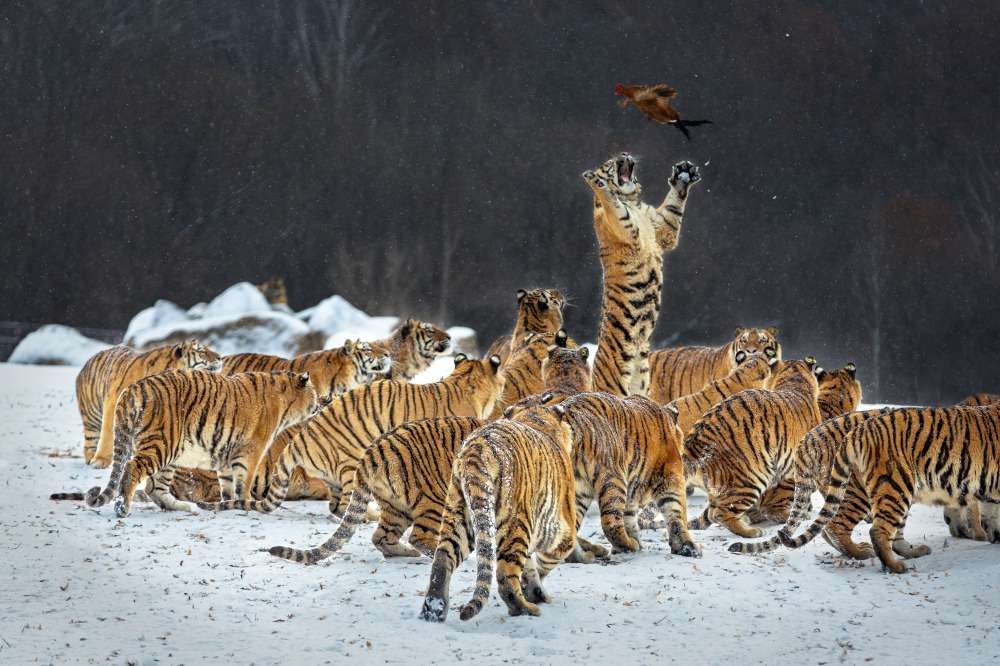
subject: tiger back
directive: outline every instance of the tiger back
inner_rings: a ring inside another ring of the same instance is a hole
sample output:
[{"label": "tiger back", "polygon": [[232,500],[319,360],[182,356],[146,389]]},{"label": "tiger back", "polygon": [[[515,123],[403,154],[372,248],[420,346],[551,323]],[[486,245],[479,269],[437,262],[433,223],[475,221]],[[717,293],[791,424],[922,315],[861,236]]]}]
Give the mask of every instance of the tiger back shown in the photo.
[{"label": "tiger back", "polygon": [[512,333],[500,337],[491,344],[487,356],[498,355],[505,363],[512,349],[518,349],[524,342],[525,336],[531,333],[556,333],[563,325],[562,310],[565,304],[565,298],[559,290],[537,288],[529,290],[518,289],[516,294],[517,298],[518,313]]},{"label": "tiger back", "polygon": [[192,338],[181,344],[159,347],[146,352],[138,352],[122,344],[99,352],[85,362],[76,378],[76,396],[83,427],[83,461],[96,467],[107,467],[111,462],[113,451],[113,416],[116,401],[124,388],[141,379],[166,370],[186,368],[218,369],[220,365],[219,355]]},{"label": "tiger back", "polygon": [[734,338],[727,344],[717,347],[693,346],[667,348],[654,351],[650,357],[651,374],[649,397],[662,405],[684,396],[694,394],[713,381],[721,379],[731,374],[739,364],[736,358],[741,351],[745,354],[763,353],[769,361],[772,357],[781,361],[781,348],[777,340],[778,328],[744,328],[737,328]]},{"label": "tiger back", "polygon": [[870,418],[848,432],[845,443],[836,454],[825,496],[825,504],[819,515],[800,537],[792,536],[799,521],[809,513],[808,493],[798,485],[789,521],[778,533],[783,545],[793,548],[801,547],[817,536],[838,513],[853,472],[871,499],[872,525],[869,534],[876,554],[887,571],[898,573],[905,571],[907,566],[892,550],[892,540],[905,524],[905,517],[913,502],[964,506],[971,500],[993,503],[1000,501],[1000,404],[979,407],[917,408],[898,408]]},{"label": "tiger back", "polygon": [[662,204],[656,208],[641,201],[641,186],[634,176],[635,162],[631,155],[622,153],[594,170],[584,172],[583,177],[594,193],[594,222],[603,274],[602,308],[594,370],[594,389],[622,396],[633,394],[645,395],[649,387],[649,363],[650,341],[660,310],[663,275],[663,252],[676,249],[690,186],[701,180],[697,167],[687,162],[675,164],[668,182],[670,189]]},{"label": "tiger back", "polygon": [[309,420],[281,433],[276,443],[284,448],[274,470],[266,496],[263,500],[240,499],[213,504],[199,504],[200,508],[212,510],[248,510],[271,512],[284,500],[293,470],[300,466],[308,476],[323,480],[337,499],[331,501],[331,512],[344,515],[355,487],[355,472],[360,458],[379,436],[404,423],[414,420],[448,416],[463,416],[484,418],[490,413],[503,387],[503,377],[498,373],[499,357],[474,361],[459,353],[455,358],[455,371],[440,382],[417,384],[388,380],[379,380],[343,394]]},{"label": "tiger back", "polygon": [[685,438],[684,445],[686,470],[691,474],[703,473],[709,501],[705,512],[690,525],[697,529],[705,529],[712,523],[721,523],[737,535],[753,538],[761,536],[761,530],[746,525],[744,514],[757,504],[768,487],[788,474],[796,448],[808,432],[821,421],[817,403],[818,382],[813,370],[816,361],[810,357],[805,360],[778,361],[773,367],[769,388],[743,391],[718,404],[697,421]]},{"label": "tiger back", "polygon": [[468,525],[473,529],[478,563],[476,586],[471,600],[461,609],[460,618],[467,621],[479,613],[489,598],[494,568],[500,593],[511,615],[539,615],[538,603],[551,601],[541,584],[547,575],[573,548],[576,532],[574,509],[574,482],[571,456],[572,434],[552,408],[541,407],[523,412],[513,419],[502,419],[488,424],[471,434],[460,450],[453,465],[446,506],[428,588],[420,615],[421,619],[443,622],[448,611],[450,575],[468,553]]},{"label": "tiger back", "polygon": [[410,317],[399,326],[386,338],[370,342],[371,347],[376,356],[387,355],[391,358],[391,369],[385,374],[385,378],[400,381],[411,381],[415,376],[428,369],[436,358],[447,351],[451,345],[451,337],[447,332],[430,323],[424,322]]},{"label": "tiger back", "polygon": [[771,376],[771,367],[763,353],[756,352],[750,355],[740,350],[736,355],[738,365],[730,374],[721,379],[712,381],[699,391],[676,399],[667,404],[666,408],[674,413],[682,433],[687,434],[696,421],[717,404],[743,390],[762,388]]},{"label": "tiger back", "polygon": [[115,458],[109,481],[104,490],[94,486],[86,495],[88,506],[101,506],[115,497],[115,511],[120,518],[128,515],[134,491],[150,476],[155,484],[151,498],[164,509],[189,509],[170,494],[175,462],[188,445],[205,449],[218,471],[222,497],[244,495],[266,449],[278,432],[307,418],[319,407],[318,397],[307,376],[293,373],[244,373],[229,377],[197,370],[172,370],[148,377],[128,387],[118,401],[115,412]]}]

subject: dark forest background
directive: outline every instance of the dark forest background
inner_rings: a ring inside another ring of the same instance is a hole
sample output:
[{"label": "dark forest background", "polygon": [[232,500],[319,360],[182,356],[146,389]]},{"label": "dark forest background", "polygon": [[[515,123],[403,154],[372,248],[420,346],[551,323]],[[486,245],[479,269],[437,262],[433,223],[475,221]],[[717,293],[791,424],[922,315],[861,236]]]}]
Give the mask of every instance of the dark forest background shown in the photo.
[{"label": "dark forest background", "polygon": [[[828,367],[855,360],[869,400],[944,404],[976,390],[999,390],[1000,254],[1000,2],[921,3],[874,0],[755,2],[364,2],[357,0],[196,1],[192,0],[5,1],[0,7],[0,319],[123,329],[134,312],[161,297],[189,306],[238,281],[285,275],[294,308],[337,292],[372,314],[413,314],[445,324],[469,324],[487,341],[512,326],[517,287],[555,286],[572,296],[566,326],[576,338],[594,339],[599,315],[600,278],[587,189],[578,174],[624,148],[636,154],[647,201],[660,203],[671,163],[686,157],[703,166],[703,182],[691,197],[679,248],[668,256],[658,344],[723,342],[737,325],[778,325],[788,355],[814,354]],[[676,105],[688,117],[714,119],[687,143],[676,129],[649,124],[634,108],[619,110],[611,89],[617,83],[667,82],[681,91]]]}]

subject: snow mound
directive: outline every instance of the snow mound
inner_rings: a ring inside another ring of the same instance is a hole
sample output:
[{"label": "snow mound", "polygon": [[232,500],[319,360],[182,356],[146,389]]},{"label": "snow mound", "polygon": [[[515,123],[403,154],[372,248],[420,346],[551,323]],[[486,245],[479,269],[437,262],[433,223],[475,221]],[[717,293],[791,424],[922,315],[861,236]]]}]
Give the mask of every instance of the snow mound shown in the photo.
[{"label": "snow mound", "polygon": [[374,341],[387,337],[397,326],[400,320],[396,317],[369,317],[363,325],[350,326],[338,330],[326,338],[324,348],[328,349],[342,346],[346,340]]},{"label": "snow mound", "polygon": [[427,369],[413,377],[410,383],[417,384],[423,384],[437,382],[451,374],[455,366],[454,355],[442,355],[435,358]]},{"label": "snow mound", "polygon": [[168,300],[160,299],[151,307],[142,310],[132,318],[124,336],[126,340],[139,331],[191,319],[189,315],[183,308]]},{"label": "snow mound", "polygon": [[68,365],[81,366],[93,355],[113,345],[87,338],[71,327],[53,324],[44,326],[29,334],[20,341],[11,354],[7,362],[22,364],[55,365]]},{"label": "snow mound", "polygon": [[306,324],[293,316],[271,311],[226,316],[216,316],[165,325],[137,332],[125,342],[138,349],[150,349],[157,346],[182,342],[190,338],[196,338],[222,355],[250,352],[289,357],[318,348],[317,340],[321,341]]},{"label": "snow mound", "polygon": [[454,326],[446,329],[451,339],[451,350],[455,353],[464,353],[471,356],[478,356],[478,343],[476,331],[468,327],[462,326]]},{"label": "snow mound", "polygon": [[201,310],[199,317],[204,318],[239,315],[251,313],[266,313],[272,311],[272,306],[257,287],[247,282],[241,282],[231,286],[217,296]]},{"label": "snow mound", "polygon": [[[334,295],[322,301],[312,308],[307,321],[311,329],[323,333],[327,336],[331,336],[346,330],[381,330],[385,322],[373,325],[373,320],[391,320],[387,330],[391,330],[398,320],[394,317],[372,317],[356,307],[339,295]],[[381,333],[375,337],[385,337]]]}]

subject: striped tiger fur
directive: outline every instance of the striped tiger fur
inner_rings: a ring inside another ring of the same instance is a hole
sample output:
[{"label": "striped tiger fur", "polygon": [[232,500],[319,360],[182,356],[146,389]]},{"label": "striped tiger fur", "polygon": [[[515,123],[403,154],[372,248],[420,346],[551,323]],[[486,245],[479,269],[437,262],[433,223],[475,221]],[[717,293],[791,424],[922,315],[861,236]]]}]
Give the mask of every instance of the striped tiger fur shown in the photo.
[{"label": "striped tiger fur", "polygon": [[385,378],[400,381],[411,381],[414,377],[430,367],[435,358],[449,350],[451,343],[450,335],[445,331],[429,323],[411,317],[398,327],[386,338],[371,342],[372,349],[377,356],[387,354],[392,360],[391,368]]},{"label": "striped tiger fur", "polygon": [[511,615],[540,615],[537,603],[551,601],[541,584],[544,577],[573,550],[576,533],[574,509],[574,482],[571,452],[573,433],[561,421],[556,407],[531,409],[511,419],[502,419],[486,425],[469,436],[454,461],[438,545],[435,551],[429,585],[420,615],[423,620],[443,622],[448,611],[450,574],[467,556],[472,538],[467,531],[472,527],[478,562],[476,586],[471,600],[461,608],[460,618],[467,621],[478,614],[488,599],[495,567],[499,591]]},{"label": "striped tiger fur", "polygon": [[328,400],[360,385],[369,383],[376,378],[388,372],[392,361],[387,353],[376,354],[370,344],[366,342],[347,340],[342,347],[303,354],[290,359],[265,354],[243,353],[223,357],[222,374],[230,375],[245,372],[271,372],[280,371],[300,373],[308,373],[311,381],[319,394]]},{"label": "striped tiger fur", "polygon": [[278,432],[307,418],[317,410],[320,403],[307,374],[291,373],[244,373],[228,377],[198,370],[172,370],[143,379],[127,388],[118,400],[114,417],[115,457],[109,481],[105,488],[93,487],[86,495],[87,506],[98,507],[115,498],[115,511],[120,518],[128,515],[135,490],[150,476],[155,482],[151,498],[163,509],[190,510],[190,506],[177,501],[170,493],[175,461],[188,446],[203,447],[220,471],[219,478],[222,497],[242,496],[249,491],[248,479],[252,479],[267,447]]},{"label": "striped tiger fur", "polygon": [[778,328],[741,328],[736,328],[736,334],[730,342],[719,347],[694,346],[667,348],[654,351],[650,356],[650,398],[663,405],[684,396],[698,392],[711,382],[728,376],[738,365],[736,357],[741,350],[744,354],[763,353],[769,359],[775,358],[781,360],[781,347],[777,340]]},{"label": "striped tiger fur", "polygon": [[355,472],[360,458],[377,437],[404,423],[420,419],[449,416],[466,416],[484,418],[490,413],[503,387],[503,378],[498,371],[500,360],[496,356],[481,360],[468,359],[464,354],[456,354],[454,372],[440,382],[415,384],[389,380],[379,380],[343,394],[308,421],[281,433],[276,444],[285,447],[275,467],[266,496],[261,500],[239,499],[217,503],[198,503],[201,508],[211,510],[250,510],[268,513],[280,506],[285,497],[292,472],[300,465],[307,475],[325,481],[331,490],[330,510],[337,515],[344,515],[355,486]]},{"label": "striped tiger fur", "polygon": [[[488,421],[467,417],[445,417],[408,422],[379,437],[364,454],[355,473],[356,486],[340,526],[327,542],[317,548],[301,550],[278,546],[270,549],[271,554],[303,563],[310,564],[330,556],[350,540],[365,516],[367,506],[373,498],[381,506],[379,524],[372,541],[386,557],[425,554],[432,555],[444,509],[452,464],[463,440]],[[537,399],[533,404],[552,399],[552,391],[567,396],[589,389],[590,379],[586,348],[568,349],[565,331],[560,330],[543,363],[543,373],[549,393],[530,397],[521,403]],[[401,535],[413,524],[408,546],[400,543]]]},{"label": "striped tiger fur", "polygon": [[113,416],[116,402],[123,389],[142,378],[170,369],[191,368],[218,370],[221,365],[220,356],[196,340],[192,339],[181,344],[159,347],[146,352],[138,352],[124,345],[116,346],[97,353],[84,364],[76,378],[76,398],[83,426],[83,456],[85,462],[99,468],[107,467],[111,462],[114,448],[113,433]]},{"label": "striped tiger fur", "polygon": [[[372,537],[373,543],[386,557],[432,555],[436,545],[453,462],[464,440],[488,421],[484,419],[469,417],[443,417],[410,421],[380,436],[362,455],[355,473],[355,488],[340,525],[331,537],[319,547],[303,550],[282,546],[271,547],[269,551],[272,555],[306,564],[314,564],[340,550],[354,535],[359,525],[364,522],[368,505],[374,499],[380,506],[379,525]],[[412,525],[408,546],[401,542],[402,534]]]},{"label": "striped tiger fur", "polygon": [[560,290],[536,288],[531,290],[517,289],[518,314],[512,333],[500,337],[491,344],[487,355],[498,355],[505,363],[511,350],[519,348],[524,342],[525,336],[530,333],[555,333],[563,326],[562,310],[566,301]]},{"label": "striped tiger fur", "polygon": [[[687,556],[700,557],[701,549],[688,535],[685,483],[681,453],[681,434],[672,413],[641,396],[622,398],[601,392],[597,393],[581,393],[558,402],[573,433],[573,450],[578,528],[595,497],[599,506],[603,531],[617,553],[640,550],[637,516],[639,508],[651,503],[665,516],[664,523],[672,553]],[[586,563],[607,555],[605,549],[578,536],[578,542],[570,561]],[[530,400],[510,411],[513,417],[529,408]]]},{"label": "striped tiger fur", "polygon": [[693,529],[705,529],[712,523],[720,523],[739,536],[754,538],[761,536],[761,530],[746,524],[744,514],[757,504],[767,488],[790,473],[795,451],[805,435],[821,421],[817,403],[818,381],[814,373],[815,359],[810,357],[805,360],[777,361],[773,367],[770,388],[743,391],[718,404],[697,421],[684,440],[685,466],[689,475],[703,474],[710,500],[702,516],[690,522]]},{"label": "striped tiger fur", "polygon": [[699,391],[676,399],[667,404],[666,408],[675,414],[678,425],[685,436],[696,422],[714,406],[726,399],[744,390],[764,388],[771,375],[771,365],[763,353],[755,352],[749,355],[741,350],[736,353],[737,366],[730,374],[721,379],[712,381]]},{"label": "striped tiger fur", "polygon": [[660,310],[663,272],[663,252],[676,248],[689,189],[701,179],[697,167],[689,162],[675,164],[669,180],[670,190],[662,204],[655,208],[641,201],[641,186],[634,176],[635,162],[629,154],[623,153],[594,170],[584,172],[583,177],[594,192],[594,222],[603,273],[602,310],[594,372],[594,389],[622,396],[633,394],[646,395],[649,385],[649,367],[650,340]]},{"label": "striped tiger fur", "polygon": [[[520,347],[512,350],[501,366],[500,372],[504,379],[504,389],[490,416],[491,420],[500,418],[506,408],[529,396],[541,393],[545,390],[542,367],[549,355],[548,348],[555,344],[560,331],[565,337],[565,330],[561,330],[555,334],[547,333],[528,333]],[[563,343],[567,344],[567,339],[563,337]]]},{"label": "striped tiger fur", "polygon": [[821,370],[816,374],[819,383],[818,404],[821,416],[825,420],[841,416],[857,409],[861,402],[862,396],[862,387],[856,376],[856,365],[850,361],[842,368],[832,371]]},{"label": "striped tiger fur", "polygon": [[957,404],[960,406],[982,406],[1000,403],[1000,394],[984,393],[977,393],[967,397]]},{"label": "striped tiger fur", "polygon": [[873,521],[869,534],[876,554],[887,571],[901,574],[908,566],[892,552],[892,540],[905,524],[905,518],[913,502],[964,506],[971,500],[1000,503],[1000,404],[979,407],[899,408],[870,418],[850,431],[834,459],[825,493],[825,503],[819,515],[800,537],[792,536],[798,524],[810,512],[810,497],[814,484],[810,482],[797,482],[793,504],[788,520],[777,534],[786,547],[798,548],[809,542],[838,515],[853,472],[871,500]]}]

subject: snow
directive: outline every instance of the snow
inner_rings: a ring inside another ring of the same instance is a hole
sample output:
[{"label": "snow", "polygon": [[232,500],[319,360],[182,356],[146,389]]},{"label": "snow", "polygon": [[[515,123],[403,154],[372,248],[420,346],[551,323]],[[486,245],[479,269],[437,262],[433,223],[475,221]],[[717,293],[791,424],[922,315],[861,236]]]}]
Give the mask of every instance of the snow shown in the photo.
[{"label": "snow", "polygon": [[[46,495],[57,490],[83,490],[106,481],[107,472],[86,467],[79,458],[80,430],[73,395],[74,369],[0,365],[0,462],[3,515],[0,553],[0,663],[134,663],[280,662],[293,655],[301,662],[401,663],[474,660],[478,663],[659,663],[676,657],[703,663],[733,662],[894,663],[906,658],[933,663],[987,663],[1000,656],[996,617],[1000,616],[1000,551],[997,546],[950,538],[939,508],[914,507],[906,537],[931,545],[934,554],[911,562],[912,573],[886,575],[872,562],[846,563],[819,539],[798,551],[783,550],[759,558],[727,553],[732,537],[718,526],[694,535],[705,547],[704,559],[673,557],[658,533],[643,532],[644,551],[613,557],[613,566],[561,564],[545,582],[554,603],[543,605],[541,617],[508,617],[494,587],[481,615],[466,623],[450,612],[444,625],[418,621],[431,563],[425,558],[384,560],[370,543],[372,525],[365,525],[341,553],[321,565],[308,567],[276,559],[258,549],[283,544],[301,547],[320,543],[335,529],[324,502],[294,502],[272,515],[165,513],[140,503],[124,522],[116,519],[110,506],[94,512],[75,502],[50,502]],[[452,610],[472,596],[476,561],[468,560],[456,571],[451,584]],[[605,545],[596,515],[589,515],[581,533]],[[688,513],[700,512],[704,498],[695,496]]]},{"label": "snow", "polygon": [[191,318],[188,312],[173,302],[160,298],[152,307],[142,310],[132,318],[122,339],[127,340],[132,338],[140,331],[179,322],[184,322]]},{"label": "snow", "polygon": [[189,338],[196,338],[222,355],[250,352],[262,353],[290,357],[300,353],[303,341],[310,331],[308,326],[293,316],[276,312],[259,312],[248,314],[208,317],[142,330],[125,342],[138,348],[149,348],[163,344],[179,342]]},{"label": "snow", "polygon": [[335,295],[322,301],[313,308],[308,320],[309,325],[312,329],[331,336],[348,329],[367,329],[371,327],[373,319],[382,320],[380,325],[386,325],[388,319],[393,321],[387,325],[390,331],[398,320],[394,317],[382,318],[373,318],[354,306],[341,296]]},{"label": "snow", "polygon": [[239,315],[251,313],[271,312],[272,306],[257,287],[247,282],[240,282],[226,289],[207,304],[199,315],[204,318]]},{"label": "snow", "polygon": [[346,340],[353,340],[372,341],[386,338],[399,325],[399,318],[390,316],[383,317],[370,317],[363,323],[355,325],[350,325],[340,329],[326,338],[324,345],[326,349],[342,346]]},{"label": "snow", "polygon": [[104,342],[87,338],[71,327],[53,324],[42,327],[24,337],[13,350],[8,361],[12,363],[24,364],[69,365],[79,366],[96,353],[111,346]]}]

